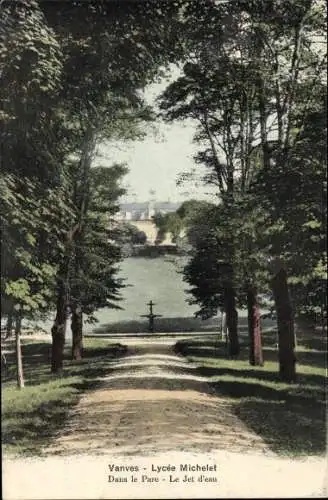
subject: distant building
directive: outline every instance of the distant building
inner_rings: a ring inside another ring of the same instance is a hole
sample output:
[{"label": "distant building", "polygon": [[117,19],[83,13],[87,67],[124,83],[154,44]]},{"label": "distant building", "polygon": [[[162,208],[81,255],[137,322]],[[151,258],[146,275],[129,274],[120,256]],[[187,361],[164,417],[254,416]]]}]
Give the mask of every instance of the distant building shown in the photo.
[{"label": "distant building", "polygon": [[[115,224],[118,224],[128,222],[133,225],[146,234],[147,240],[147,244],[154,245],[157,238],[158,230],[152,219],[154,215],[159,213],[164,214],[175,212],[181,205],[181,203],[161,202],[150,201],[150,202],[141,203],[135,202],[121,204],[119,212],[114,216]],[[161,243],[161,245],[172,245],[172,237],[169,232]]]},{"label": "distant building", "polygon": [[174,212],[180,207],[181,203],[163,202],[146,202],[142,203],[134,202],[129,203],[124,203],[120,205],[120,209],[114,218],[118,221],[132,221],[151,220],[153,216],[157,213],[165,214]]}]

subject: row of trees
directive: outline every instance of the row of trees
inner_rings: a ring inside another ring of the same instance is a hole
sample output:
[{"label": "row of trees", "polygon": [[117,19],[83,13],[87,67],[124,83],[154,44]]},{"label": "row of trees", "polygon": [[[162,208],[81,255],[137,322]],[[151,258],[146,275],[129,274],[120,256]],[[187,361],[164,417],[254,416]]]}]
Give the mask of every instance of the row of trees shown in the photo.
[{"label": "row of trees", "polygon": [[199,215],[209,226],[196,240],[194,261],[195,271],[186,269],[186,279],[194,285],[196,298],[206,316],[222,302],[226,311],[232,356],[239,352],[236,303],[247,298],[254,341],[254,362],[260,362],[259,350],[257,290],[273,285],[278,315],[280,372],[287,379],[294,379],[293,326],[289,289],[292,284],[296,305],[313,308],[318,304],[325,275],[325,240],[323,234],[326,218],[324,209],[325,105],[323,34],[326,8],[321,0],[264,0],[223,2],[190,0],[96,1],[49,2],[45,0],[3,0],[1,4],[0,41],[2,162],[0,191],[3,237],[1,293],[10,331],[13,319],[19,332],[22,317],[39,315],[55,308],[56,316],[52,330],[52,372],[62,371],[67,307],[72,311],[73,357],[80,358],[83,313],[91,317],[97,307],[116,305],[122,283],[117,277],[116,265],[121,255],[117,232],[109,224],[121,192],[120,182],[126,168],[118,164],[105,169],[95,165],[98,144],[105,141],[137,139],[144,131],[143,123],[154,116],[142,99],[141,89],[162,75],[169,62],[181,64],[181,76],[166,89],[161,98],[162,113],[167,120],[193,119],[198,124],[195,141],[200,147],[194,163],[204,168],[203,182],[216,185],[221,204],[205,208]]},{"label": "row of trees", "polygon": [[[110,222],[122,193],[121,180],[127,170],[121,165],[102,167],[95,163],[98,145],[106,140],[136,140],[144,134],[144,123],[152,117],[150,111],[145,105],[140,91],[155,77],[170,55],[174,37],[170,36],[167,21],[174,25],[169,3],[160,10],[146,3],[100,2],[52,2],[32,0],[1,1],[0,50],[1,80],[1,139],[2,147],[1,190],[0,194],[3,236],[1,293],[3,297],[2,315],[7,316],[7,329],[9,334],[15,322],[18,335],[23,318],[40,316],[54,310],[56,314],[52,330],[52,373],[60,373],[62,369],[67,311],[71,312],[73,340],[72,357],[77,360],[81,358],[83,314],[92,320],[94,311],[100,307],[116,307],[122,285],[117,276],[117,264],[121,258],[120,235]],[[150,24],[144,22],[148,15],[157,27],[150,37]]]},{"label": "row of trees", "polygon": [[326,105],[324,28],[326,12],[323,2],[310,0],[237,2],[208,2],[204,5],[187,4],[185,9],[184,26],[189,53],[183,65],[180,76],[166,88],[160,98],[161,115],[168,121],[191,119],[196,123],[197,131],[194,140],[198,147],[195,162],[202,171],[202,182],[216,186],[219,204],[204,206],[193,219],[193,255],[184,272],[185,280],[190,284],[194,303],[201,304],[200,314],[204,317],[212,316],[220,306],[225,310],[229,335],[231,356],[239,354],[237,303],[248,308],[250,339],[250,363],[263,364],[258,293],[272,290],[277,310],[280,374],[287,381],[295,379],[294,328],[294,313],[316,313],[324,310],[324,294],[326,279],[326,149]]}]

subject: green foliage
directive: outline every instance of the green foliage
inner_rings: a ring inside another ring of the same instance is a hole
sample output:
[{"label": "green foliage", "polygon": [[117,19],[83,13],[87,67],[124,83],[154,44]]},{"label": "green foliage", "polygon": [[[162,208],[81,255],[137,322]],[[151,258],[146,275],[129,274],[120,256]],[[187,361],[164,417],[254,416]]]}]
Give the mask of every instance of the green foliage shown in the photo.
[{"label": "green foliage", "polygon": [[178,212],[170,213],[164,214],[158,213],[154,215],[153,219],[155,224],[158,229],[157,239],[157,243],[162,242],[165,238],[167,234],[171,234],[173,244],[176,243],[179,237],[185,226],[184,220],[180,216]]},{"label": "green foliage", "polygon": [[2,6],[2,21],[0,31],[0,61],[1,73],[0,98],[3,105],[0,116],[1,130],[3,170],[20,175],[29,177],[34,176],[43,181],[52,182],[58,166],[55,152],[58,146],[54,140],[53,132],[56,127],[56,119],[53,107],[59,90],[62,70],[62,56],[61,49],[53,31],[47,24],[37,2],[33,0],[28,0],[24,2],[10,2]]},{"label": "green foliage", "polygon": [[138,244],[145,244],[147,237],[144,232],[139,230],[135,225],[128,223],[119,224],[116,236],[121,245],[132,246]]},{"label": "green foliage", "polygon": [[190,302],[194,304],[199,304],[201,308],[198,314],[205,318],[216,315],[219,308],[223,308],[224,291],[228,285],[233,285],[239,307],[245,307],[246,299],[247,285],[251,283],[257,283],[259,293],[266,293],[268,289],[267,257],[263,251],[259,251],[258,244],[262,228],[258,222],[264,222],[260,209],[249,205],[254,201],[244,196],[235,199],[233,205],[223,203],[218,205],[210,204],[204,205],[190,219],[187,233],[188,239],[192,246],[189,263],[184,268],[184,279],[193,287],[189,290],[193,297]]},{"label": "green foliage", "polygon": [[[302,117],[304,125],[297,142],[290,154],[288,163],[284,167],[283,174],[278,163],[276,169],[261,171],[254,186],[258,196],[259,202],[266,205],[268,218],[262,240],[263,247],[269,249],[271,254],[280,253],[287,264],[290,271],[290,283],[296,311],[301,314],[315,315],[322,309],[327,278],[326,268],[327,258],[326,250],[327,200],[326,153],[326,112],[325,97],[316,101],[319,111],[314,110]],[[279,204],[276,203],[279,196]]]},{"label": "green foliage", "polygon": [[189,226],[192,224],[195,217],[199,211],[208,206],[207,202],[196,200],[188,200],[183,202],[176,212],[167,214],[157,213],[152,217],[158,230],[157,241],[160,242],[164,240],[166,234],[170,233],[172,237],[172,242],[181,245],[186,239],[185,232],[188,228],[191,230]]},{"label": "green foliage", "polygon": [[[151,110],[145,106],[140,91],[153,78],[172,51],[173,20],[179,7],[166,5],[159,9],[137,3],[126,8],[106,2],[92,2],[56,4],[33,0],[11,2],[5,1],[1,3],[0,50],[1,80],[0,96],[3,106],[0,116],[1,124],[2,159],[1,198],[5,244],[2,256],[4,307],[2,311],[7,312],[17,300],[25,311],[36,313],[52,309],[56,300],[56,291],[59,281],[68,286],[68,270],[74,276],[74,299],[80,298],[77,292],[79,285],[86,287],[81,298],[86,311],[93,311],[98,300],[100,305],[113,304],[118,285],[115,275],[115,266],[120,254],[117,244],[109,244],[108,237],[115,240],[116,234],[109,235],[107,224],[117,208],[116,201],[122,193],[118,181],[124,173],[120,167],[109,169],[92,169],[97,143],[106,140],[129,140],[143,137],[144,131],[139,124],[152,118]],[[152,32],[145,20],[151,14],[158,31]],[[82,277],[82,268],[89,271],[89,283]]]},{"label": "green foliage", "polygon": [[[43,189],[42,185],[36,181],[32,181],[27,178],[18,178],[14,175],[1,175],[1,203],[3,242],[1,257],[2,279],[3,311],[7,310],[10,304],[20,303],[25,314],[32,315],[38,312],[49,310],[53,305],[54,279],[56,272],[56,262],[61,251],[58,241],[60,237],[59,222],[64,215],[70,213],[69,208],[59,201],[58,197],[62,190]],[[56,202],[51,212],[47,207],[48,203]]]},{"label": "green foliage", "polygon": [[1,97],[3,108],[1,115],[2,168],[0,197],[4,243],[2,250],[2,291],[4,299],[3,311],[9,311],[15,303],[21,304],[24,315],[34,315],[52,308],[54,296],[54,279],[57,261],[62,250],[61,238],[70,209],[65,198],[65,188],[59,185],[62,167],[63,155],[61,144],[54,140],[54,133],[59,125],[55,105],[59,93],[62,68],[62,51],[53,31],[48,25],[38,3],[33,0],[21,2],[4,2],[0,35]]},{"label": "green foliage", "polygon": [[[216,186],[221,199],[220,207],[215,209],[220,216],[211,218],[204,217],[202,231],[196,223],[194,232],[203,236],[194,239],[194,254],[186,272],[186,280],[192,284],[196,303],[208,304],[208,314],[212,314],[220,303],[219,297],[222,283],[218,263],[224,262],[233,268],[232,279],[241,303],[245,302],[243,288],[249,283],[255,283],[259,291],[267,291],[269,278],[267,266],[271,258],[280,257],[287,267],[297,310],[302,312],[322,307],[324,274],[326,259],[324,229],[326,222],[325,204],[326,188],[324,149],[326,130],[322,113],[325,98],[323,88],[326,53],[323,43],[325,37],[323,28],[326,12],[324,3],[301,0],[295,3],[267,2],[236,2],[201,4],[187,2],[181,29],[185,35],[186,51],[180,76],[167,87],[160,98],[162,116],[168,121],[192,119],[198,128],[194,138],[199,150],[195,157],[203,182]],[[310,121],[318,123],[318,128],[311,131]]]},{"label": "green foliage", "polygon": [[115,230],[111,231],[110,228],[113,224],[112,217],[118,209],[117,200],[124,192],[120,186],[121,177],[126,173],[126,168],[118,164],[111,167],[93,167],[89,180],[85,185],[85,177],[80,178],[82,183],[79,188],[79,178],[80,174],[79,165],[72,163],[71,168],[71,177],[75,185],[75,203],[74,210],[77,223],[77,231],[72,241],[67,246],[67,285],[71,305],[78,304],[82,307],[83,312],[90,316],[98,307],[119,307],[115,305],[119,298],[119,291],[122,285],[120,280],[116,278],[117,270],[116,265],[121,257],[120,247],[117,243],[117,235]]}]

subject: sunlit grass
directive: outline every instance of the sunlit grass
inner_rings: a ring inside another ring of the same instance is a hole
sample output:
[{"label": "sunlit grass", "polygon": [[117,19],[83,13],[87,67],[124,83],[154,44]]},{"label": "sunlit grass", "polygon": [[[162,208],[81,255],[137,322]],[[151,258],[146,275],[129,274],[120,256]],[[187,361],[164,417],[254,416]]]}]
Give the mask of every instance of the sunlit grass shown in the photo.
[{"label": "sunlit grass", "polygon": [[62,423],[69,408],[78,402],[80,395],[80,391],[73,386],[82,381],[82,377],[69,377],[58,380],[51,381],[35,386],[28,386],[21,390],[15,387],[8,387],[3,390],[2,402],[3,406],[2,415],[2,430],[3,448],[4,452],[18,454],[34,454],[40,452],[43,446],[47,444],[49,438]]},{"label": "sunlit grass", "polygon": [[213,392],[230,403],[231,408],[246,425],[261,437],[272,450],[280,454],[297,456],[326,453],[326,413],[325,409],[326,387],[326,356],[324,350],[310,349],[311,339],[307,339],[304,346],[300,337],[296,351],[297,361],[296,367],[297,379],[294,383],[286,383],[279,378],[278,350],[272,346],[272,337],[269,332],[268,338],[264,338],[264,366],[253,366],[249,365],[247,340],[241,343],[241,351],[239,356],[232,360],[227,357],[224,342],[206,339],[188,340],[178,343],[176,350],[198,365],[200,374],[207,376]]},{"label": "sunlit grass", "polygon": [[[209,367],[231,368],[233,361],[233,367],[238,373],[238,370],[244,370],[246,369],[254,372],[254,377],[256,378],[260,377],[262,372],[267,372],[278,373],[279,366],[277,361],[266,361],[262,367],[254,366],[250,366],[249,362],[241,360],[235,359],[233,360],[221,358],[220,359],[216,359],[197,356],[187,356],[190,361]],[[304,374],[309,374],[318,375],[324,377],[326,373],[326,369],[321,366],[316,366],[306,365],[299,362],[298,361],[297,365],[297,374],[301,375]]]},{"label": "sunlit grass", "polygon": [[51,440],[62,427],[70,409],[78,402],[83,392],[92,389],[98,382],[97,378],[107,372],[108,360],[123,352],[122,347],[117,344],[113,344],[103,339],[84,339],[84,359],[80,361],[70,361],[67,353],[62,376],[56,377],[50,373],[50,359],[49,355],[50,343],[32,340],[24,341],[22,347],[25,384],[24,389],[18,389],[15,380],[16,369],[13,358],[9,360],[9,366],[5,380],[2,385],[2,435],[3,449],[6,454],[23,455],[39,455]]}]

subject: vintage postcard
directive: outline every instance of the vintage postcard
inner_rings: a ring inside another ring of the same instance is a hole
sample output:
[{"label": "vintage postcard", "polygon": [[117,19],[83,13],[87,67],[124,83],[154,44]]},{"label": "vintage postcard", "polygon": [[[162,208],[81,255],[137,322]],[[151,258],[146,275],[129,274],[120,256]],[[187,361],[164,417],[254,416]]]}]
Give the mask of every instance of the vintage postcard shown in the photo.
[{"label": "vintage postcard", "polygon": [[3,494],[4,500],[226,498],[315,498],[327,496],[326,397],[325,387],[327,338],[326,179],[326,4],[317,0],[0,0],[1,188],[2,249],[1,256],[1,334]]}]

